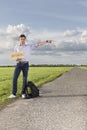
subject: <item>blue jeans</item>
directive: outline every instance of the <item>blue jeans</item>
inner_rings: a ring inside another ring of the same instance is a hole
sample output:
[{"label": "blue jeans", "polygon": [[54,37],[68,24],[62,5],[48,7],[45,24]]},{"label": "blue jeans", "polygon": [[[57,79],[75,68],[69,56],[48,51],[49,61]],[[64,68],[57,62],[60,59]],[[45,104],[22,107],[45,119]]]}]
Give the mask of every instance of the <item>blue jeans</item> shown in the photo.
[{"label": "blue jeans", "polygon": [[22,90],[22,94],[25,94],[26,84],[27,84],[28,70],[29,64],[27,63],[17,63],[14,73],[13,79],[13,83],[12,94],[16,95],[17,91],[17,82],[19,75],[22,70],[23,73],[23,81]]}]

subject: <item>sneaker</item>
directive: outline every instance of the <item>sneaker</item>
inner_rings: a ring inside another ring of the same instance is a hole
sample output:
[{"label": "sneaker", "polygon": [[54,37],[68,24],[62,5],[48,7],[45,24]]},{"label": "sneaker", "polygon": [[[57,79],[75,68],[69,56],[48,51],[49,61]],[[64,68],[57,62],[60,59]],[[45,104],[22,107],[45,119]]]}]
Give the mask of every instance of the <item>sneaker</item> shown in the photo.
[{"label": "sneaker", "polygon": [[16,98],[16,95],[12,94],[7,98]]},{"label": "sneaker", "polygon": [[22,98],[25,99],[26,97],[26,95],[24,94],[22,94]]}]

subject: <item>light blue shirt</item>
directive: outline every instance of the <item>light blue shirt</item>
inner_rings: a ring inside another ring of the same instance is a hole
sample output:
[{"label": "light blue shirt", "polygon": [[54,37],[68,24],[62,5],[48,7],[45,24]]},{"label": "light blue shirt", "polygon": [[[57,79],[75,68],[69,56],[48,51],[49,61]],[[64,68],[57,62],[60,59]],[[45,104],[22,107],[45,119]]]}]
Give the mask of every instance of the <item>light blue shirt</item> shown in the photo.
[{"label": "light blue shirt", "polygon": [[29,62],[30,58],[31,50],[36,48],[37,47],[39,46],[37,44],[33,44],[29,45],[30,44],[19,45],[19,44],[15,46],[14,51],[18,52],[21,51],[24,53],[24,58],[19,61]]}]

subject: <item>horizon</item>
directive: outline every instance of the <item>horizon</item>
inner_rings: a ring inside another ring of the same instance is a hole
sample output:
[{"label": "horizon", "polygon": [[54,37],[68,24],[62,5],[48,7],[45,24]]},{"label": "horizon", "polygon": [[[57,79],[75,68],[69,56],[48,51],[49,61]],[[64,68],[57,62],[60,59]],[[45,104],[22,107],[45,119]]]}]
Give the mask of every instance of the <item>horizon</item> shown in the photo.
[{"label": "horizon", "polygon": [[[87,66],[87,64],[29,64],[29,66]],[[0,67],[11,67],[12,66],[13,67],[17,65],[15,64],[9,64],[11,65],[7,64],[9,65],[0,65]]]}]

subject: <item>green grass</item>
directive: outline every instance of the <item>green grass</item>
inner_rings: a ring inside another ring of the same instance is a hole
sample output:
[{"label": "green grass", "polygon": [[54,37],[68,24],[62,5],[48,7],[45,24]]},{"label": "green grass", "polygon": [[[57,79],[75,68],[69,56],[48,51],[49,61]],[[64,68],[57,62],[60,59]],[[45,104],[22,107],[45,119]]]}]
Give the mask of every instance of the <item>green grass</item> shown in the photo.
[{"label": "green grass", "polygon": [[84,69],[87,69],[87,66],[82,66],[78,68]]},{"label": "green grass", "polygon": [[[72,68],[70,67],[31,67],[29,68],[28,81],[32,81],[39,87],[43,84],[50,81],[54,80],[56,78],[60,75],[67,71],[68,71]],[[14,67],[0,67],[0,105],[7,103],[14,100],[10,99],[6,98],[11,94],[12,86],[13,72],[14,74]],[[22,73],[21,73],[19,78],[18,81],[18,88],[17,97],[19,97],[21,93],[22,79]]]}]

